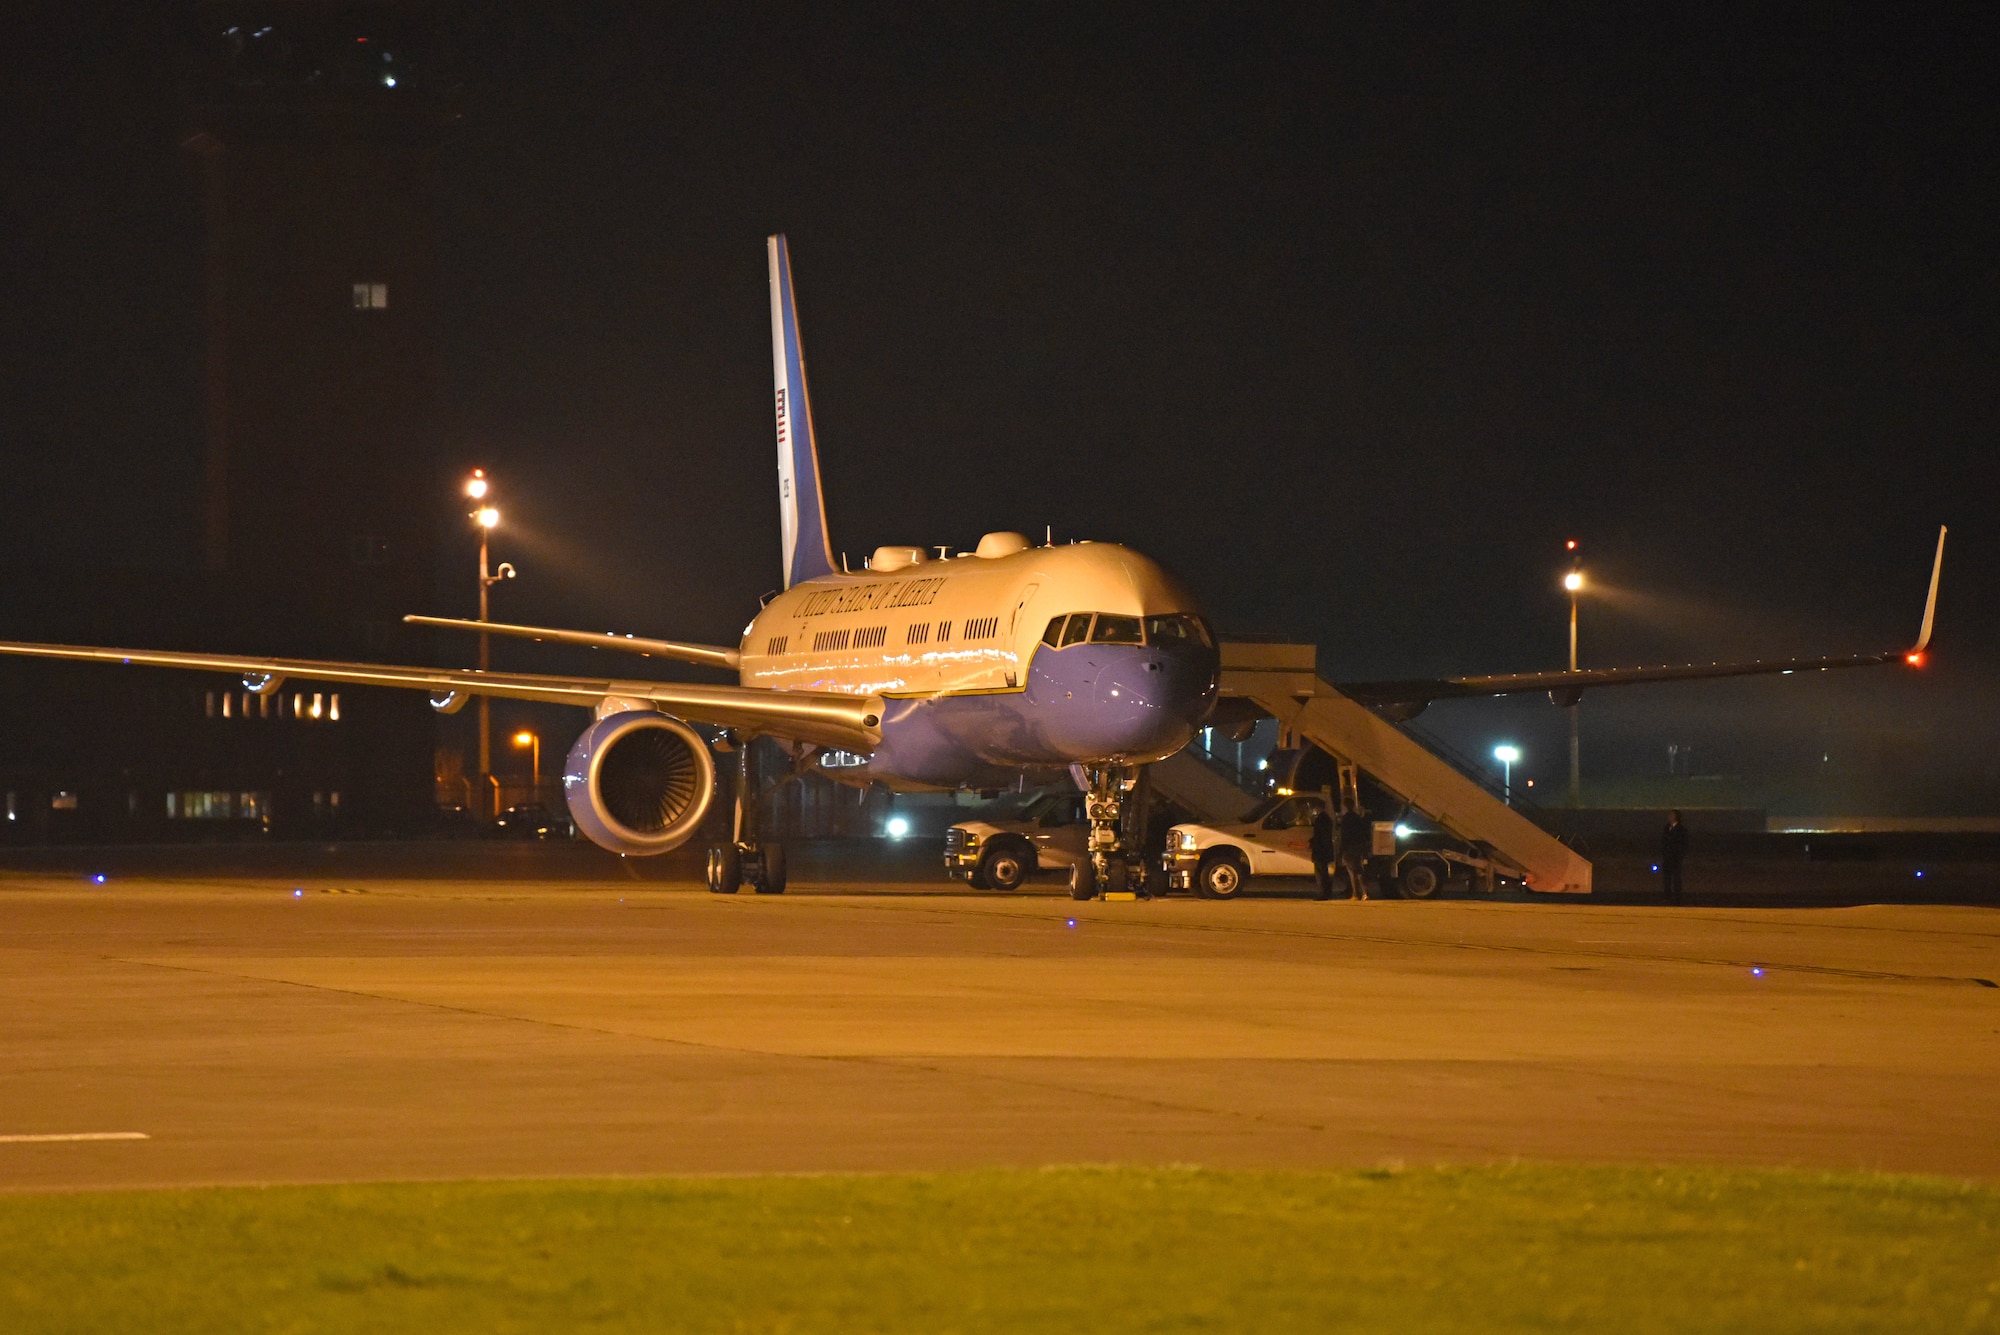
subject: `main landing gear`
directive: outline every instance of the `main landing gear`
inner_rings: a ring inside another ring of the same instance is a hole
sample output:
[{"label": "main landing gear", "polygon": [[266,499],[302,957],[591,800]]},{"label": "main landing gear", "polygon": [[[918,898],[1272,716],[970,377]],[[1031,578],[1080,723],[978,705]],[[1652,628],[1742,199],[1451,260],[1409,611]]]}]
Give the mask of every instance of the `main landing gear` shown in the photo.
[{"label": "main landing gear", "polygon": [[1140,780],[1139,768],[1128,766],[1082,766],[1080,776],[1086,795],[1086,811],[1090,826],[1089,861],[1073,868],[1069,889],[1073,899],[1088,900],[1100,893],[1128,892],[1147,898],[1148,892],[1142,855],[1128,845],[1124,835],[1125,804]]},{"label": "main landing gear", "polygon": [[746,738],[735,741],[737,764],[731,841],[708,849],[707,884],[714,894],[734,894],[746,883],[758,894],[784,894],[787,882],[787,869],[783,845],[775,842],[761,842],[757,836],[757,805],[751,749]]}]

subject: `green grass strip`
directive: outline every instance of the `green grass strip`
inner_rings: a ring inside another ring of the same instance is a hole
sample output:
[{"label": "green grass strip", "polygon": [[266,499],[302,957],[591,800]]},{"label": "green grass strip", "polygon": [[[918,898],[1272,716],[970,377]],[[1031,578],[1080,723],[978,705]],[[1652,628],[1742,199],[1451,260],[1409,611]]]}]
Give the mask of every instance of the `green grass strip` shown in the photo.
[{"label": "green grass strip", "polygon": [[391,1184],[0,1196],[0,1331],[683,1331],[687,1332],[1320,1331],[2000,1331],[2000,1194],[1988,1187],[1909,1177],[1769,1171],[1519,1166],[1371,1172],[1066,1169],[901,1175]]}]

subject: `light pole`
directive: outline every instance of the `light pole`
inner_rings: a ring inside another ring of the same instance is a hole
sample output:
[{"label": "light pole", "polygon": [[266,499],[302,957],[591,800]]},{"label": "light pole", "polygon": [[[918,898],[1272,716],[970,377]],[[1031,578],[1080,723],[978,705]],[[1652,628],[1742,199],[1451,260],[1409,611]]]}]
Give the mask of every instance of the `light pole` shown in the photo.
[{"label": "light pole", "polygon": [[512,741],[516,748],[531,748],[532,783],[535,800],[540,801],[540,780],[539,735],[529,730],[523,730],[516,733]]},{"label": "light pole", "polygon": [[1502,744],[1495,748],[1493,754],[1503,765],[1503,795],[1507,805],[1511,806],[1511,765],[1521,758],[1521,750],[1510,744]]},{"label": "light pole", "polygon": [[[502,580],[514,577],[515,571],[511,564],[503,563],[495,570],[489,570],[489,535],[500,519],[498,510],[490,505],[483,504],[469,515],[478,529],[480,542],[478,556],[478,622],[488,621],[489,587]],[[488,697],[482,693],[478,696],[478,767],[481,783],[494,805],[493,816],[498,814],[498,788],[492,777],[490,747],[490,709]],[[475,501],[485,501],[491,486],[482,469],[475,469],[464,484],[465,495]],[[483,631],[478,638],[478,671],[485,672],[490,668],[490,638]]]},{"label": "light pole", "polygon": [[[1568,670],[1573,673],[1578,671],[1578,596],[1585,583],[1576,541],[1570,539],[1567,545],[1573,565],[1562,583],[1569,595],[1569,651]],[[1567,705],[1569,729],[1569,806],[1574,809],[1580,806],[1579,692],[1571,696]]]}]

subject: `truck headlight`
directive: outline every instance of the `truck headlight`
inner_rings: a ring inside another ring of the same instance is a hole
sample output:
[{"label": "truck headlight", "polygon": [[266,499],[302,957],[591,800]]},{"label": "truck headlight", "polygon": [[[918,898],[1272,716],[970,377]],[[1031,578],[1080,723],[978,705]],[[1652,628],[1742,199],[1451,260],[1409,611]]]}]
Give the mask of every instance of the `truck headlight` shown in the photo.
[{"label": "truck headlight", "polygon": [[1179,845],[1182,850],[1191,852],[1197,849],[1197,840],[1195,835],[1188,831],[1182,831],[1179,838]]}]

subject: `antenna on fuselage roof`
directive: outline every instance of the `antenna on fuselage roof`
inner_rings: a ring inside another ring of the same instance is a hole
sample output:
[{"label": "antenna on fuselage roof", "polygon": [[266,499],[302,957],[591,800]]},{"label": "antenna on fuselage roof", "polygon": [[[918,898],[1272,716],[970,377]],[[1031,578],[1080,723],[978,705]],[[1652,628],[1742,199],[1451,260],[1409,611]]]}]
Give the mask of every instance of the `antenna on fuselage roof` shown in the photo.
[{"label": "antenna on fuselage roof", "polygon": [[1045,526],[1045,546],[1053,546],[1052,529],[1052,524]]}]

